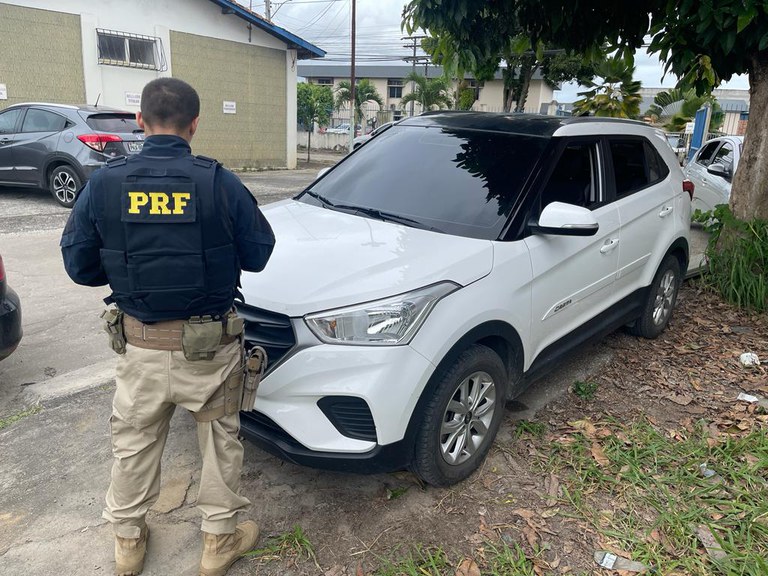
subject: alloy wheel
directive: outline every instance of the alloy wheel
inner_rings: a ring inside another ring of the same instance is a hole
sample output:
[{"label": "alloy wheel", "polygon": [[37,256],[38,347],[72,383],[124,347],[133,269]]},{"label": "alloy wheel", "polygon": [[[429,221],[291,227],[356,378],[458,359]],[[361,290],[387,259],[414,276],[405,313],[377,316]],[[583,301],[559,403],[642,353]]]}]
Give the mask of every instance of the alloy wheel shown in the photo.
[{"label": "alloy wheel", "polygon": [[492,377],[487,372],[479,371],[471,374],[458,385],[447,406],[443,416],[439,440],[441,455],[448,464],[457,465],[466,461],[481,448],[487,436],[497,406],[496,397],[496,386]]},{"label": "alloy wheel", "polygon": [[55,173],[52,180],[55,197],[63,203],[67,204],[72,203],[75,199],[77,191],[77,183],[70,173],[61,169]]},{"label": "alloy wheel", "polygon": [[659,325],[664,323],[671,313],[674,302],[676,290],[677,279],[673,270],[667,270],[661,279],[656,293],[653,314],[653,318],[654,324]]}]

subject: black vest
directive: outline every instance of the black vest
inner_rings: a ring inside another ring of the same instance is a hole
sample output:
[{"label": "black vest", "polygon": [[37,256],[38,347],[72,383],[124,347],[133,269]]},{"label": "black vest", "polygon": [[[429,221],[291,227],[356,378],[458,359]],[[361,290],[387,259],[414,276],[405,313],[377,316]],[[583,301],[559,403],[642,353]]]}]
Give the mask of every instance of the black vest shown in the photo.
[{"label": "black vest", "polygon": [[187,318],[198,315],[222,315],[232,307],[239,271],[226,195],[217,193],[214,183],[218,164],[215,160],[189,155],[173,158],[156,158],[139,155],[109,161],[91,192],[95,214],[103,244],[101,260],[112,290],[110,300],[126,313],[146,322]]}]

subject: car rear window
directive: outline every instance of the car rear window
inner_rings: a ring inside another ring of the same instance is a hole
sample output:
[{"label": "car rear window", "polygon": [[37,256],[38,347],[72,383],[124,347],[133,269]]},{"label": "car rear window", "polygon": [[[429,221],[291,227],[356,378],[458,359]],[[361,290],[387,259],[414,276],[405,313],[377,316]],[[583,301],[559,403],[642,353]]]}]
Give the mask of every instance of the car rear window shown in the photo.
[{"label": "car rear window", "polygon": [[91,115],[86,118],[86,124],[92,129],[97,131],[123,133],[132,133],[140,130],[134,114],[127,113],[105,113],[101,114],[95,114]]},{"label": "car rear window", "polygon": [[636,138],[623,140],[610,140],[610,147],[617,197],[621,197],[657,183],[667,177],[669,170],[665,162],[661,159],[653,146],[644,139]]},{"label": "car rear window", "polygon": [[[434,127],[394,126],[379,135],[368,145],[361,148],[311,187],[311,191],[334,203],[374,209],[395,214],[450,234],[483,239],[497,239],[550,138],[536,136]],[[300,200],[317,205],[318,200],[303,194]]]}]

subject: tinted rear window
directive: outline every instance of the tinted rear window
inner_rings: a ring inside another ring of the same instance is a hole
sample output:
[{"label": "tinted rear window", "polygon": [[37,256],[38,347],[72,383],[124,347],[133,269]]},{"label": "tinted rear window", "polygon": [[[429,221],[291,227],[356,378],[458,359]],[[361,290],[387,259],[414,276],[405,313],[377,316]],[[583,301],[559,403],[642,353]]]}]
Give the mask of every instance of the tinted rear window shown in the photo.
[{"label": "tinted rear window", "polygon": [[96,114],[88,116],[86,120],[87,125],[92,129],[97,131],[123,133],[132,133],[140,130],[134,115],[129,113],[124,114],[114,113],[106,113],[102,114]]},{"label": "tinted rear window", "polygon": [[[528,178],[548,143],[548,138],[504,133],[415,126],[394,126],[378,135],[370,144],[361,148],[310,189],[336,204],[344,204],[390,212],[451,234],[484,239],[497,239]],[[302,201],[317,204],[316,200],[304,194]]]}]

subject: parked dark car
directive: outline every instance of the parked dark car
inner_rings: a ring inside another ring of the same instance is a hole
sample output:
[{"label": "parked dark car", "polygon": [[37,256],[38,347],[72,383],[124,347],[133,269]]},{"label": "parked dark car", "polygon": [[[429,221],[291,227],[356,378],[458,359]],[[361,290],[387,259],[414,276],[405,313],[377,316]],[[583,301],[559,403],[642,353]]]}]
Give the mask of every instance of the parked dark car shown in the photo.
[{"label": "parked dark car", "polygon": [[77,193],[95,170],[103,166],[110,157],[135,154],[142,149],[144,136],[136,121],[134,113],[103,107],[37,103],[14,104],[0,112],[0,185],[48,189],[57,201],[65,207],[72,207]]},{"label": "parked dark car", "polygon": [[2,256],[0,256],[0,361],[8,356],[15,350],[21,339],[22,335],[20,302],[16,292],[11,289],[7,284],[5,271]]}]

